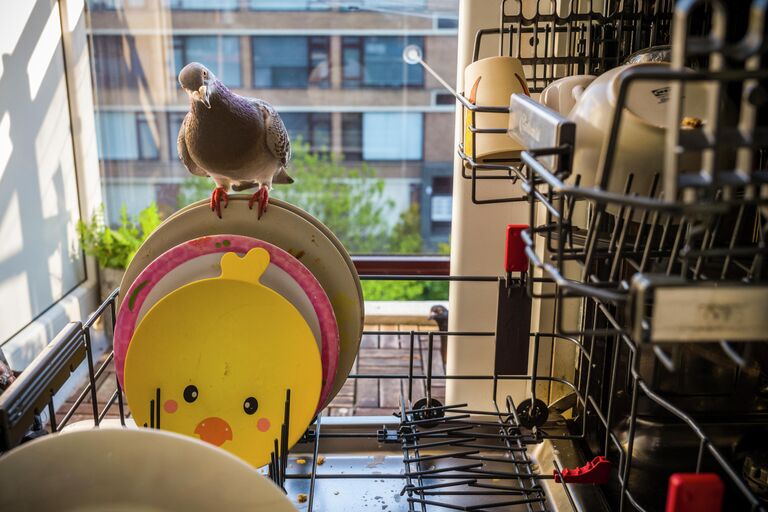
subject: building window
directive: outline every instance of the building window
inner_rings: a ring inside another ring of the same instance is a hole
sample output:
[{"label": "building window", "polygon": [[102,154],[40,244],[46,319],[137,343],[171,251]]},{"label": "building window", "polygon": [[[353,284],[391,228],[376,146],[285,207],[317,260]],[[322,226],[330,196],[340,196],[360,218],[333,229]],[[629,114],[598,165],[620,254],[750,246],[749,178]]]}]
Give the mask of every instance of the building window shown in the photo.
[{"label": "building window", "polygon": [[101,112],[97,114],[99,155],[102,160],[157,160],[160,156],[156,137],[149,120],[143,112]]},{"label": "building window", "polygon": [[280,115],[289,133],[291,140],[295,142],[301,139],[304,143],[309,145],[310,151],[315,152],[328,152],[331,148],[331,117],[330,113],[307,113],[289,112],[280,114]]},{"label": "building window", "polygon": [[329,75],[329,38],[324,36],[313,36],[309,37],[299,36],[258,36],[252,38],[253,66],[254,70],[253,83],[255,88],[292,88],[305,89],[309,87],[327,88],[330,84]]},{"label": "building window", "polygon": [[406,64],[401,56],[406,45],[414,44],[422,48],[424,47],[424,37],[381,36],[367,37],[350,36],[342,38],[343,86],[348,88],[365,87],[389,87],[393,88],[410,87],[424,87],[424,74],[421,66],[414,66]]},{"label": "building window", "polygon": [[185,112],[169,112],[168,117],[169,143],[169,157],[170,161],[176,161],[178,158],[178,151],[177,146],[178,134],[184,119],[187,113]]},{"label": "building window", "polygon": [[239,0],[166,0],[168,7],[178,10],[222,10],[237,10],[239,7]]},{"label": "building window", "polygon": [[419,113],[393,112],[364,112],[362,116],[363,159],[368,160],[421,160],[423,153],[423,115]]},{"label": "building window", "polygon": [[138,59],[134,59],[135,51],[135,42],[133,36],[127,35],[99,35],[92,38],[93,52],[93,66],[97,86],[110,89],[125,88],[136,88],[143,77],[143,73]]},{"label": "building window", "polygon": [[362,113],[342,113],[342,152],[346,160],[351,161],[358,161],[362,160],[363,137],[362,136]]},{"label": "building window", "polygon": [[330,2],[327,0],[249,0],[249,8],[252,10],[279,11],[323,10],[330,10]]},{"label": "building window", "polygon": [[240,56],[240,39],[236,36],[173,36],[175,83],[182,68],[190,62],[200,62],[212,71],[226,85],[230,87],[242,87]]}]

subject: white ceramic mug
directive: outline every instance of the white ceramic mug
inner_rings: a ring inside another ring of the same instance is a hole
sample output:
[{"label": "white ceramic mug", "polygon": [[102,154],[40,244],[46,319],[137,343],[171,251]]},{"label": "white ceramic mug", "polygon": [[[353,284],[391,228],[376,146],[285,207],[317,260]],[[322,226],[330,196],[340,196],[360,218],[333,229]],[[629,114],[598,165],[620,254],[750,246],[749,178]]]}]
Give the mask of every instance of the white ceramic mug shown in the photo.
[{"label": "white ceramic mug", "polygon": [[547,86],[541,93],[539,102],[566,117],[580,97],[583,92],[597,77],[593,75],[575,75],[556,80]]},{"label": "white ceramic mug", "polygon": [[[631,84],[626,98],[610,174],[605,190],[623,194],[628,176],[633,175],[631,192],[647,196],[655,174],[663,172],[663,167],[670,82],[662,80],[639,80]],[[597,172],[604,165],[602,160],[608,133],[611,128],[622,76],[631,68],[643,67],[650,71],[668,69],[669,63],[640,63],[617,67],[601,75],[587,87],[571,111],[568,117],[576,123],[576,141],[574,151],[573,174],[581,174],[581,186],[588,187],[597,185]],[[686,82],[683,116],[699,119],[706,124],[707,89],[704,84],[697,82]],[[695,170],[700,162],[698,155],[691,155],[682,162],[682,170]],[[659,188],[664,180],[659,179]]]},{"label": "white ceramic mug", "polygon": [[[503,56],[498,56],[478,60],[465,68],[464,77],[465,96],[478,106],[509,106],[511,93],[529,94],[522,65],[519,59]],[[510,115],[499,113],[475,113],[465,109],[465,128],[464,147],[465,153],[478,163],[488,162],[490,160],[504,160],[518,157],[523,147],[505,133],[497,134],[480,133],[476,135],[469,130],[474,117],[476,128],[484,129],[499,128],[507,130]],[[476,140],[473,152],[473,139]]]}]

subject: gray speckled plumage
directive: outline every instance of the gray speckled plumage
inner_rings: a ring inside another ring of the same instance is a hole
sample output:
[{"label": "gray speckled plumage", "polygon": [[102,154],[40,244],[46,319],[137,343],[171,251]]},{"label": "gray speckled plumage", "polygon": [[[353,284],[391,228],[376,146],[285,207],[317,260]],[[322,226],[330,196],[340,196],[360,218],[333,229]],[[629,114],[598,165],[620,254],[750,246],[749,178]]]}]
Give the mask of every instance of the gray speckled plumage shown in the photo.
[{"label": "gray speckled plumage", "polygon": [[191,98],[190,110],[182,122],[177,141],[179,157],[191,173],[198,176],[209,176],[226,191],[231,185],[236,191],[259,186],[270,188],[273,183],[293,183],[285,170],[290,158],[290,143],[287,131],[279,115],[271,105],[263,100],[242,97],[232,92],[208,70],[199,64],[193,63],[184,68],[178,79]]}]

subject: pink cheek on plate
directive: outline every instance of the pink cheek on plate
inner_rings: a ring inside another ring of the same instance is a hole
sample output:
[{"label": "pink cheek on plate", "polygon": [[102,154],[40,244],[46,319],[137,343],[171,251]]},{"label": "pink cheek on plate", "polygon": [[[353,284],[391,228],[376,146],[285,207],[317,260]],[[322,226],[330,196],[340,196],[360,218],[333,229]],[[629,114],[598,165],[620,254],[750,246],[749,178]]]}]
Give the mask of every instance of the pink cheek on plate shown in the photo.
[{"label": "pink cheek on plate", "polygon": [[178,407],[178,403],[174,400],[167,400],[164,404],[164,410],[168,413],[173,413],[177,411]]},{"label": "pink cheek on plate", "polygon": [[271,425],[270,421],[266,418],[260,418],[257,423],[257,427],[261,432],[265,432],[269,430]]}]

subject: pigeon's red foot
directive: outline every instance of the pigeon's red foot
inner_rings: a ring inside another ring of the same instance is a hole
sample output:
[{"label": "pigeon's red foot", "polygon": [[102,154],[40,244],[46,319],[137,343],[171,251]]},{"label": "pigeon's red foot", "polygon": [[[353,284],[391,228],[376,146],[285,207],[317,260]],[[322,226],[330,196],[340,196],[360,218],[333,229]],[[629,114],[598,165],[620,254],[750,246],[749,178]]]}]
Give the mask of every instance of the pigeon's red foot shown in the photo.
[{"label": "pigeon's red foot", "polygon": [[221,219],[221,204],[223,199],[225,209],[228,205],[228,195],[224,187],[216,187],[212,193],[210,203],[211,210],[216,212],[217,216]]},{"label": "pigeon's red foot", "polygon": [[265,186],[261,186],[257,192],[253,194],[249,201],[249,208],[252,209],[254,204],[258,201],[259,206],[258,211],[258,219],[260,219],[267,209],[269,195],[268,192],[268,188]]}]

